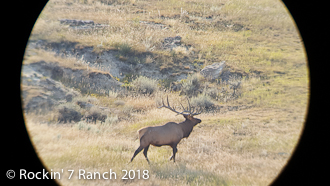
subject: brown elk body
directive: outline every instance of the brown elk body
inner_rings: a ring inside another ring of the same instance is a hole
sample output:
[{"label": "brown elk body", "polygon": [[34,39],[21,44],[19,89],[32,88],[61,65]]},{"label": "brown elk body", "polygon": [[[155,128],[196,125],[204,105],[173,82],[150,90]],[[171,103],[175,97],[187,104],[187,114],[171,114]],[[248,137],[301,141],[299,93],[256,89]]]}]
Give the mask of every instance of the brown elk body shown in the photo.
[{"label": "brown elk body", "polygon": [[[177,144],[184,138],[188,137],[192,131],[194,126],[201,122],[201,120],[192,116],[202,113],[201,112],[191,113],[190,103],[189,105],[189,109],[188,111],[184,109],[184,111],[180,113],[175,110],[169,106],[168,100],[167,98],[168,107],[163,104],[160,108],[164,107],[184,116],[186,120],[180,123],[169,122],[164,125],[160,126],[145,127],[139,130],[138,131],[140,141],[140,145],[132,157],[131,162],[132,162],[134,158],[138,153],[144,149],[143,153],[149,164],[149,161],[147,156],[147,152],[150,145],[158,147],[166,145],[170,146],[173,150],[173,154],[170,159],[175,162],[175,155],[177,151]],[[189,114],[184,114],[184,112],[189,112]],[[189,104],[189,99],[188,102]]]}]

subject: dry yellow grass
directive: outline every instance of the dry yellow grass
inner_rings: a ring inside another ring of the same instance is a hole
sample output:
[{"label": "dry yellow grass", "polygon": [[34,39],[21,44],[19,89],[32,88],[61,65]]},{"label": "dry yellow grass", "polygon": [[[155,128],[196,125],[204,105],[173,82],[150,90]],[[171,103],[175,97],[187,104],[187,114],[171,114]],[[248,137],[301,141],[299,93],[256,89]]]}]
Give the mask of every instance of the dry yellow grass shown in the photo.
[{"label": "dry yellow grass", "polygon": [[[37,117],[26,116],[26,124],[33,143],[40,157],[48,168],[54,170],[61,169],[68,170],[68,169],[104,172],[111,169],[122,176],[122,169],[133,170],[149,170],[150,179],[148,181],[135,179],[130,184],[119,179],[110,181],[120,185],[128,184],[135,185],[165,185],[169,184],[174,185],[218,185],[223,182],[227,185],[267,185],[276,177],[287,161],[297,142],[301,130],[303,119],[298,111],[291,114],[283,110],[277,109],[255,109],[230,112],[223,114],[201,114],[198,118],[202,118],[202,123],[195,127],[190,137],[182,141],[178,147],[177,163],[168,162],[171,152],[170,147],[151,147],[148,154],[149,158],[152,163],[148,165],[142,154],[138,155],[133,163],[127,164],[139,144],[135,130],[146,125],[156,125],[171,121],[179,122],[183,120],[182,116],[177,116],[172,112],[166,109],[152,109],[148,112],[138,116],[138,121],[123,121],[113,125],[104,126],[100,124],[90,125],[91,129],[87,130],[80,130],[78,124],[66,125],[49,124],[39,124]],[[79,180],[75,178],[71,180],[61,179],[60,182],[65,185],[85,184],[90,185],[105,185],[110,183],[106,180]]]},{"label": "dry yellow grass", "polygon": [[[31,39],[45,39],[49,41],[72,41],[84,46],[96,46],[102,43],[101,51],[111,49],[117,43],[128,43],[132,46],[134,51],[143,52],[155,47],[154,52],[159,51],[159,47],[163,38],[170,36],[181,35],[184,43],[191,44],[194,52],[200,54],[206,64],[219,60],[231,61],[231,66],[238,66],[246,71],[250,70],[252,65],[256,67],[262,67],[263,71],[286,70],[280,65],[274,65],[274,61],[278,62],[285,61],[292,56],[291,53],[302,48],[300,40],[292,20],[281,2],[265,0],[252,2],[246,0],[224,1],[182,1],[178,2],[170,0],[153,2],[140,1],[125,3],[115,3],[116,6],[101,5],[100,1],[89,1],[85,3],[74,2],[69,6],[65,6],[66,1],[60,0],[49,2],[35,25]],[[63,18],[72,19],[92,20],[98,23],[107,24],[111,26],[100,33],[96,31],[84,33],[68,29],[68,26],[61,25],[58,20]],[[168,29],[155,29],[144,26],[138,21],[160,22],[171,28]],[[181,16],[183,11],[189,11],[189,20],[187,24]],[[243,25],[244,29],[236,32],[230,29],[234,25]],[[217,30],[217,22],[227,23],[223,30]],[[306,56],[296,55],[294,61],[301,61]],[[212,24],[204,18],[212,14],[213,23]],[[198,23],[204,25],[199,29],[193,29],[193,25]],[[180,54],[188,51],[177,49]],[[160,16],[166,17],[160,20]]]}]

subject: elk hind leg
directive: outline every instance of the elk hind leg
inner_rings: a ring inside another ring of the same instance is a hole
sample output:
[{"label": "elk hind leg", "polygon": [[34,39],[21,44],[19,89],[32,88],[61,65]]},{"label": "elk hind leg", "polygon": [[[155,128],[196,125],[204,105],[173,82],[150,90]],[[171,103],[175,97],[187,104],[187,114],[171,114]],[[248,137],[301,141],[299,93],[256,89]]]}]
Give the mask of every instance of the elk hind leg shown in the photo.
[{"label": "elk hind leg", "polygon": [[143,148],[144,147],[139,146],[139,147],[134,153],[133,157],[132,157],[130,162],[132,162],[135,157]]},{"label": "elk hind leg", "polygon": [[145,146],[143,153],[145,157],[148,162],[148,164],[150,164],[149,160],[147,156],[147,152],[149,147],[149,144],[146,148]]}]

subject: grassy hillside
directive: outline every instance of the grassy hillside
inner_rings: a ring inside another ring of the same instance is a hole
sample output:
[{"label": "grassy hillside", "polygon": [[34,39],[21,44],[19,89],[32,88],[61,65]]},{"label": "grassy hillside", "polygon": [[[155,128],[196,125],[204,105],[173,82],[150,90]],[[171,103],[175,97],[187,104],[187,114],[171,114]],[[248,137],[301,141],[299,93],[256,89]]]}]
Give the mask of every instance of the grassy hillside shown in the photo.
[{"label": "grassy hillside", "polygon": [[[118,92],[110,90],[105,94],[84,94],[73,99],[73,103],[61,103],[51,111],[43,114],[25,113],[25,120],[31,138],[36,150],[46,166],[54,171],[75,169],[76,173],[80,170],[105,172],[111,169],[117,173],[117,180],[94,179],[90,180],[78,179],[77,174],[70,179],[57,180],[64,185],[106,185],[110,183],[116,185],[268,185],[277,176],[290,157],[298,141],[302,129],[307,107],[309,90],[308,70],[303,44],[293,21],[282,3],[278,1],[262,0],[257,1],[239,0],[185,0],[181,1],[169,0],[144,0],[55,0],[49,2],[39,17],[32,32],[30,42],[41,40],[47,43],[76,43],[76,49],[92,47],[95,54],[114,52],[115,58],[125,63],[134,62],[144,64],[154,64],[160,72],[170,72],[176,76],[183,74],[190,74],[187,78],[181,80],[183,87],[196,86],[189,78],[195,78],[201,92],[189,94],[190,100],[206,99],[214,105],[196,117],[203,121],[196,126],[188,139],[182,140],[178,146],[176,163],[168,161],[173,149],[169,147],[150,147],[148,155],[152,165],[148,165],[142,154],[137,155],[132,163],[128,163],[139,144],[137,130],[141,127],[164,124],[171,121],[181,122],[184,118],[164,108],[158,109],[161,99],[168,96],[171,104],[178,105],[178,100],[187,105],[184,94],[169,90],[169,86],[173,79],[150,79],[150,86],[154,91],[149,95],[143,95],[136,80],[139,74],[125,74],[124,78],[113,77],[129,88],[127,92]],[[56,63],[60,66],[73,69],[84,69],[100,72],[105,71],[78,58],[64,50],[57,53],[46,48],[36,48],[27,52],[22,64],[26,65],[41,61],[48,63]],[[61,105],[73,108],[83,114],[88,111],[75,105],[75,101],[86,101],[98,107],[105,107],[110,109],[105,123],[90,124],[84,121],[68,124],[58,124],[56,111]],[[228,71],[243,74],[242,78],[231,80],[242,82],[234,97],[230,85],[220,80],[210,81],[197,74],[205,66],[221,61],[226,61]],[[109,25],[101,29],[95,29],[86,31],[75,29],[60,23],[59,19],[69,19],[92,20],[98,24]],[[121,180],[124,170],[149,170],[149,179]],[[189,48],[178,47],[170,51],[161,48],[165,37],[182,36],[181,43]],[[161,29],[145,25],[165,25]],[[71,173],[64,171],[64,179]],[[37,88],[30,88],[38,93]]]}]

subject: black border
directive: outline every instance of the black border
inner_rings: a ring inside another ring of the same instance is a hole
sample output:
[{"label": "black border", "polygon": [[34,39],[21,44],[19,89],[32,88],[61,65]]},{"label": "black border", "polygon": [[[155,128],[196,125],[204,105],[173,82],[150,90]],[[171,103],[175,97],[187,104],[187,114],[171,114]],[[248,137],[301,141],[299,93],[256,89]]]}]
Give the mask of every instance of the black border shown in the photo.
[{"label": "black border", "polygon": [[[2,152],[5,156],[4,160],[4,165],[1,166],[2,180],[11,185],[27,184],[40,185],[57,185],[55,181],[50,179],[46,180],[41,179],[21,180],[19,178],[19,173],[20,169],[24,169],[28,172],[39,172],[45,169],[34,150],[33,146],[29,138],[24,122],[22,111],[20,88],[21,67],[26,45],[35,22],[47,1],[43,0],[33,1],[23,1],[7,1],[2,4],[2,17],[4,22],[1,26],[1,31],[2,35],[5,40],[5,51],[1,53],[5,56],[2,61],[2,79],[5,84],[2,88],[1,92],[3,100],[3,109],[5,112],[1,114],[3,119],[2,142],[5,146]],[[8,170],[15,170],[15,179],[9,179],[5,176]]]},{"label": "black border", "polygon": [[323,28],[324,24],[329,16],[327,14],[328,10],[326,10],[327,4],[323,1],[303,1],[285,0],[284,3],[290,12],[296,23],[304,43],[307,54],[310,75],[310,98],[308,112],[305,125],[298,145],[295,150],[293,155],[277,179],[271,185],[320,185],[328,182],[327,178],[330,171],[327,170],[325,165],[329,163],[328,158],[329,158],[328,141],[327,128],[329,124],[329,120],[325,118],[328,105],[326,104],[327,100],[325,85],[326,85],[329,78],[325,77],[330,73],[326,73],[328,60],[326,57],[328,48],[327,44],[329,41],[328,30]]},{"label": "black border", "polygon": [[[271,185],[315,185],[326,183],[328,174],[327,168],[325,164],[329,156],[328,147],[328,137],[326,128],[330,122],[325,119],[327,109],[325,109],[327,98],[325,94],[327,91],[327,69],[326,63],[329,61],[327,55],[327,44],[329,40],[328,25],[328,19],[325,1],[307,1],[285,0],[284,2],[294,19],[298,27],[306,48],[310,73],[310,82],[311,93],[307,121],[298,146],[289,162],[280,175]],[[5,42],[2,64],[2,82],[6,83],[1,85],[2,103],[4,114],[2,111],[2,141],[5,146],[2,151],[5,156],[5,161],[3,167],[1,165],[2,179],[11,184],[16,184],[29,183],[37,185],[57,185],[53,180],[21,180],[17,177],[10,181],[5,175],[9,169],[16,171],[16,176],[21,168],[28,171],[37,172],[44,168],[41,162],[38,158],[31,143],[25,127],[22,112],[20,92],[20,79],[21,65],[28,39],[35,22],[47,1],[43,0],[33,1],[23,1],[6,2],[3,4],[1,33]]]}]

